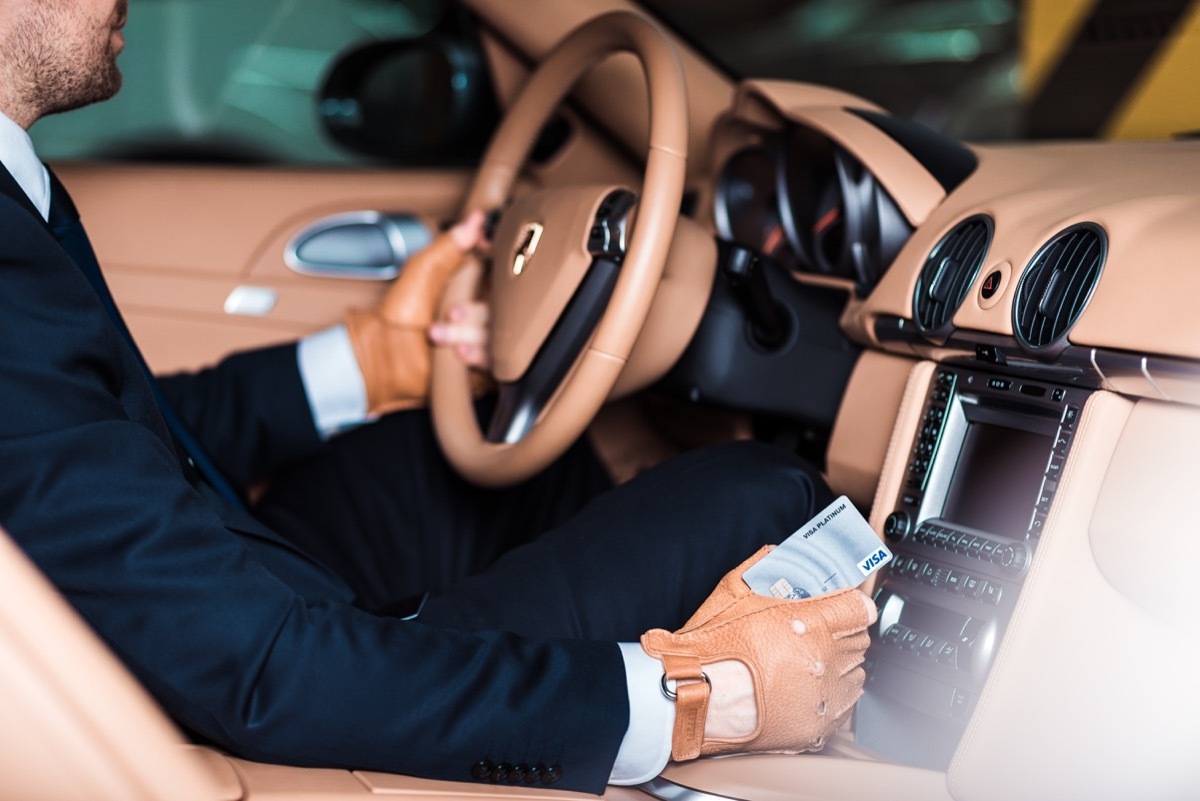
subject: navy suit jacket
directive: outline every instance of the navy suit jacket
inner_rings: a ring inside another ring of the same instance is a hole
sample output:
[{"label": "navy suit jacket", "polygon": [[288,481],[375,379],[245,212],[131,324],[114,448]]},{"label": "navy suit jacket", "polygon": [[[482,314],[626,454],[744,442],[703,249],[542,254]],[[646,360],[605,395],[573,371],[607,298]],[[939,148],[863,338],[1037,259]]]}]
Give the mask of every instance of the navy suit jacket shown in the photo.
[{"label": "navy suit jacket", "polygon": [[[496,632],[458,632],[369,614],[355,607],[353,593],[335,576],[242,510],[226,502],[200,480],[177,449],[133,351],[106,314],[94,291],[14,181],[0,168],[0,381],[4,396],[0,428],[0,522],[175,719],[194,732],[251,759],[293,764],[368,769],[466,781],[479,762],[557,766],[562,774],[556,788],[602,791],[628,722],[627,697],[619,649],[611,643],[530,640]],[[287,460],[320,448],[300,382],[293,345],[233,356],[209,371],[162,380],[162,391],[235,483],[244,486]]]}]

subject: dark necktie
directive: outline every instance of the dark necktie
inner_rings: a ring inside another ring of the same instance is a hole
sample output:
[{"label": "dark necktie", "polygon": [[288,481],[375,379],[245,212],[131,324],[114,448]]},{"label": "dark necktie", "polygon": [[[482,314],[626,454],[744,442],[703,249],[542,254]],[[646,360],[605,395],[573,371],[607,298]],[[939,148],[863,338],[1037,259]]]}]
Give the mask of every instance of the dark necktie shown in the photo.
[{"label": "dark necktie", "polygon": [[239,508],[243,505],[238,494],[193,434],[180,419],[162,394],[154,377],[136,345],[117,308],[101,272],[98,262],[71,198],[52,171],[50,177],[51,199],[48,223],[54,235],[93,288],[116,328],[132,349],[148,381],[153,397],[175,439],[202,477],[224,498]]}]

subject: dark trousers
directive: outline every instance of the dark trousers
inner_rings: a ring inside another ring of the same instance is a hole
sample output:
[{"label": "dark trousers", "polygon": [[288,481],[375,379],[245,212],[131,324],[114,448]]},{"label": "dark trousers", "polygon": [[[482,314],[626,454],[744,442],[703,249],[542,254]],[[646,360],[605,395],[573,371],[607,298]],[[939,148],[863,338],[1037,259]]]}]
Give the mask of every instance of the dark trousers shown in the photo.
[{"label": "dark trousers", "polygon": [[672,460],[615,489],[588,445],[580,441],[545,472],[516,487],[483,489],[460,479],[439,453],[427,412],[398,413],[331,441],[327,451],[285,471],[257,506],[256,515],[338,573],[357,595],[359,606],[384,614],[405,610],[405,601],[430,593],[420,613],[421,621],[455,628],[508,630],[523,635],[632,641],[650,627],[678,628],[704,600],[722,576],[765,543],[779,543],[833,498],[812,467],[787,451],[760,443],[742,442],[696,450]]}]

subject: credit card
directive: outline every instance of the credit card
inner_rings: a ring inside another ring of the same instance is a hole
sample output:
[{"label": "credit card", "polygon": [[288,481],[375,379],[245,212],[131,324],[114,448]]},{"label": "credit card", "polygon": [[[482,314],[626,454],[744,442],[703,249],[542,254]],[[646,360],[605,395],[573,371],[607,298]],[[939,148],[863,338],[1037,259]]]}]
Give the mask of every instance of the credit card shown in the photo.
[{"label": "credit card", "polygon": [[743,574],[744,581],[757,594],[772,597],[798,599],[818,596],[858,585],[893,558],[890,551],[844,494],[802,526]]}]

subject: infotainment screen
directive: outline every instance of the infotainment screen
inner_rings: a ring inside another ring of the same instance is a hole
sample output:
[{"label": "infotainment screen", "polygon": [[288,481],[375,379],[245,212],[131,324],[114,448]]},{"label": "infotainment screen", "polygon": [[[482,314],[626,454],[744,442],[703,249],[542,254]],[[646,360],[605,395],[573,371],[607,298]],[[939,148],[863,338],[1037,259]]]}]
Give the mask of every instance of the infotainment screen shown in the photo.
[{"label": "infotainment screen", "polygon": [[1020,429],[976,421],[969,424],[941,514],[942,519],[991,533],[1022,539],[1030,522],[1053,443],[1051,436]]}]

